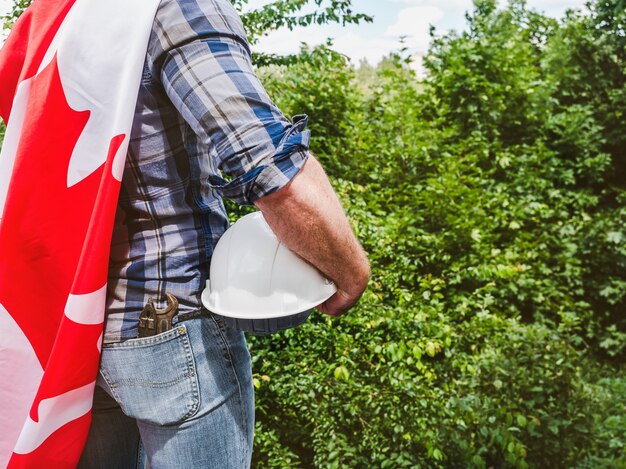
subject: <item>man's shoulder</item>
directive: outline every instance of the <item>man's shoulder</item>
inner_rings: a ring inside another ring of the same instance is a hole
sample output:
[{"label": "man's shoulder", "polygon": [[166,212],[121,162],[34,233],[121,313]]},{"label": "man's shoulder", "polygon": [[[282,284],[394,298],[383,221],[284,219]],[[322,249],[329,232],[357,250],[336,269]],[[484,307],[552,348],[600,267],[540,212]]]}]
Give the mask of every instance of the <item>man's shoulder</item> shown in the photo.
[{"label": "man's shoulder", "polygon": [[158,63],[164,54],[171,50],[198,39],[213,37],[237,37],[244,41],[246,37],[242,22],[237,12],[229,0],[161,0],[156,14],[148,47],[148,60]]}]

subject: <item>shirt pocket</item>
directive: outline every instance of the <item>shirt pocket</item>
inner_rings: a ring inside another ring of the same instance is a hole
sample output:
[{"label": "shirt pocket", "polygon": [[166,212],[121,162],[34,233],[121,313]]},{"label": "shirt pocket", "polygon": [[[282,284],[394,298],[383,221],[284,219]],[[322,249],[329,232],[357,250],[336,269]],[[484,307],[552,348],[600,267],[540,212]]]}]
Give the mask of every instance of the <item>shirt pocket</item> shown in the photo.
[{"label": "shirt pocket", "polygon": [[200,401],[196,368],[189,337],[185,325],[179,325],[167,332],[151,337],[127,340],[123,342],[104,345],[100,370],[113,395],[127,416],[155,425],[174,425],[192,417],[197,413]]}]

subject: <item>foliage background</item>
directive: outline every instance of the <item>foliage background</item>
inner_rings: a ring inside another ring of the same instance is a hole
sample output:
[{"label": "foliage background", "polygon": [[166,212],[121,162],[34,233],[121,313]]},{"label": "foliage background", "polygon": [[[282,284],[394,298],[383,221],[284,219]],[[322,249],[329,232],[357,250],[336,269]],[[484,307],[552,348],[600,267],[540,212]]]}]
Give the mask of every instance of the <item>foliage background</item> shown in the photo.
[{"label": "foliage background", "polygon": [[[570,11],[562,20],[547,19],[516,0],[498,10],[493,0],[476,0],[465,32],[436,37],[426,58],[427,77],[419,82],[408,65],[410,60],[402,49],[374,68],[364,63],[357,68],[328,46],[302,49],[299,55],[288,57],[256,56],[259,72],[275,102],[288,114],[309,113],[313,135],[313,150],[323,162],[372,261],[374,279],[354,312],[337,321],[315,314],[303,327],[265,338],[249,337],[257,390],[257,426],[254,466],[260,468],[545,467],[626,468],[626,376],[624,366],[626,338],[626,17],[623,0],[594,0],[582,11]],[[277,26],[333,21],[354,22],[371,20],[352,11],[350,1],[281,0],[243,17],[252,41]],[[316,13],[304,15],[299,12],[308,3],[318,3]],[[19,0],[13,18],[30,2]],[[233,219],[247,210],[233,206]]]}]

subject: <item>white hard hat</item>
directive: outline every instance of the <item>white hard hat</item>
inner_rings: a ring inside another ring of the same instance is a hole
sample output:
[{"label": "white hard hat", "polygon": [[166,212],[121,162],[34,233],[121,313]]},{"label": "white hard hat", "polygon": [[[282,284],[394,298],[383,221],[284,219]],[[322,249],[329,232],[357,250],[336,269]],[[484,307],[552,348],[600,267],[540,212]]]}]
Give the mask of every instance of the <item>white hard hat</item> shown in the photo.
[{"label": "white hard hat", "polygon": [[211,261],[210,276],[201,297],[203,305],[210,311],[220,316],[238,329],[259,334],[266,334],[299,325],[306,320],[313,308],[322,303],[336,292],[336,287],[311,265],[284,246],[275,235],[259,211],[242,217],[225,232],[216,245]]}]

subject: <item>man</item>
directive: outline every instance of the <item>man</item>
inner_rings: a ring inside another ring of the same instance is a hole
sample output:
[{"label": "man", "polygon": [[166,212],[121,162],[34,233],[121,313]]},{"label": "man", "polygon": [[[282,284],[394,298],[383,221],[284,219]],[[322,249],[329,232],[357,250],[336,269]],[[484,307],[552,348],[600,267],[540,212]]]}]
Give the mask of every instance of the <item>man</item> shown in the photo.
[{"label": "man", "polygon": [[[96,389],[91,430],[79,467],[135,467],[143,447],[153,468],[242,468],[250,465],[253,438],[254,412],[250,357],[242,334],[201,308],[200,296],[207,277],[213,247],[229,225],[221,197],[257,206],[281,241],[335,282],[339,291],[317,309],[337,317],[354,305],[365,289],[369,276],[369,264],[319,163],[309,155],[305,116],[288,121],[272,103],[254,73],[242,23],[228,0],[161,0],[149,42],[117,212],[110,260],[107,309],[101,366]],[[150,297],[158,307],[166,307],[166,293],[177,297],[179,306],[174,328],[156,336],[138,338],[139,315]]]}]

